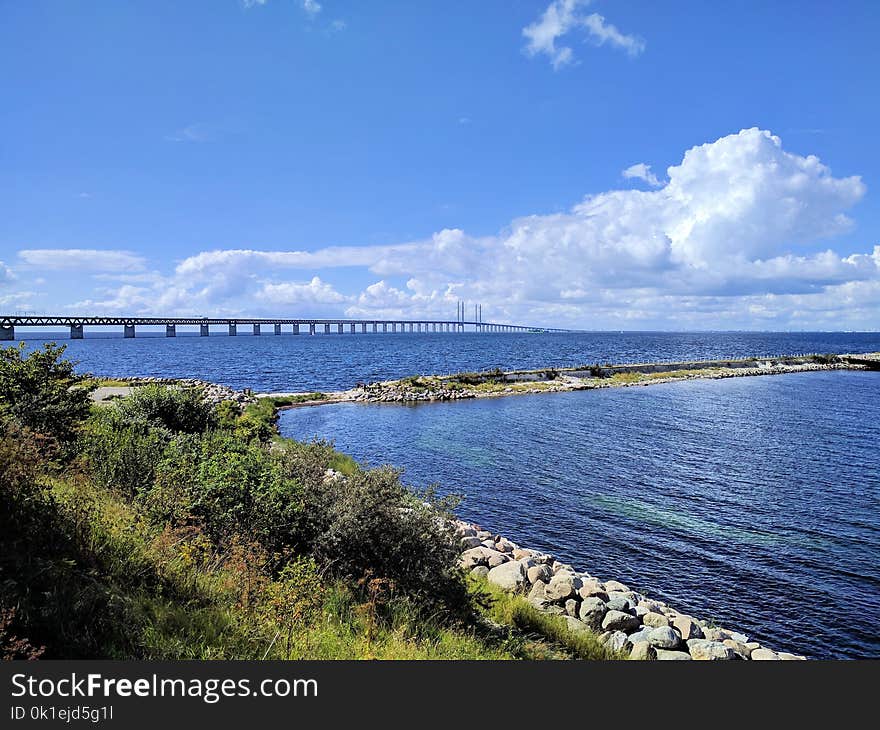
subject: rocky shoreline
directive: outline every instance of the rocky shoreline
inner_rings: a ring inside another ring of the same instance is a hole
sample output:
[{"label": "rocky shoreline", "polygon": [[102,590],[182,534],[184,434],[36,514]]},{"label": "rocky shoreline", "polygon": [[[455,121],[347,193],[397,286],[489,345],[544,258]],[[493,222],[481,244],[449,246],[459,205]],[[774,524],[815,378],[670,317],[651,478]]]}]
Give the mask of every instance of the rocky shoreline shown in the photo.
[{"label": "rocky shoreline", "polygon": [[454,529],[461,542],[460,566],[474,576],[483,579],[505,591],[525,596],[531,605],[542,612],[561,617],[571,632],[593,632],[609,650],[632,659],[649,660],[805,660],[804,656],[768,649],[742,633],[725,629],[677,611],[660,601],[649,598],[616,580],[601,580],[585,572],[580,572],[544,553],[524,548],[475,524],[459,520],[455,522]]},{"label": "rocky shoreline", "polygon": [[[857,370],[880,369],[880,353],[865,355],[813,355],[728,361],[710,361],[679,363],[648,363],[637,365],[613,365],[522,371],[498,371],[441,376],[416,376],[395,380],[359,384],[348,390],[323,393],[321,399],[303,400],[279,408],[289,408],[349,402],[362,403],[407,403],[449,401],[517,395],[566,392],[606,388],[642,386],[700,379],[718,379],[839,370]],[[300,397],[303,393],[269,393],[256,396],[273,398]]]}]

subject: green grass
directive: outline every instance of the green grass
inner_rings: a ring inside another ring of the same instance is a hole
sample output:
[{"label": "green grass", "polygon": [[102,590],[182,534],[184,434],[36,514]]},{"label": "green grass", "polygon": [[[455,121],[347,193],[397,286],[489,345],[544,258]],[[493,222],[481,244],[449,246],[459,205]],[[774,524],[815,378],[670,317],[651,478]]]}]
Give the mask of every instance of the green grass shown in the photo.
[{"label": "green grass", "polygon": [[526,636],[544,643],[556,647],[573,658],[592,660],[617,659],[622,658],[608,651],[598,640],[598,635],[591,633],[576,633],[569,630],[563,618],[539,611],[522,595],[508,593],[482,579],[468,578],[475,589],[485,592],[489,597],[489,604],[485,611],[488,618],[500,624],[514,627]]}]

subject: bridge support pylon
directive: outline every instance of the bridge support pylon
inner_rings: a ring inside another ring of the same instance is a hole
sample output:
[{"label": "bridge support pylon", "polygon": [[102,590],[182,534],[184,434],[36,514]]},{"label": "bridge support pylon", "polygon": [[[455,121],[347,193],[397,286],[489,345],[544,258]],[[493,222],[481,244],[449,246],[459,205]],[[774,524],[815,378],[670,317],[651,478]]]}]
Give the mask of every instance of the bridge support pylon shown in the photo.
[{"label": "bridge support pylon", "polygon": [[83,339],[83,324],[74,324],[70,326],[70,335],[71,339]]},{"label": "bridge support pylon", "polygon": [[0,341],[13,341],[15,336],[14,331],[14,325],[2,325],[0,328]]},{"label": "bridge support pylon", "polygon": [[299,328],[299,324],[294,322],[293,327],[293,334],[295,335],[299,335],[300,333]]},{"label": "bridge support pylon", "polygon": [[208,337],[209,335],[209,325],[207,324],[201,324],[200,327],[200,336],[203,337]]},{"label": "bridge support pylon", "polygon": [[274,335],[279,336],[282,334],[281,324],[279,323],[274,325]]},{"label": "bridge support pylon", "polygon": [[253,324],[253,334],[254,336],[258,336],[261,334],[260,325],[258,324]]},{"label": "bridge support pylon", "polygon": [[228,325],[228,335],[231,336],[237,336],[237,324],[234,322],[230,322]]},{"label": "bridge support pylon", "polygon": [[124,327],[124,338],[135,338],[135,325],[131,324],[132,325],[126,324]]},{"label": "bridge support pylon", "polygon": [[166,337],[176,337],[176,325],[172,324],[166,324]]}]

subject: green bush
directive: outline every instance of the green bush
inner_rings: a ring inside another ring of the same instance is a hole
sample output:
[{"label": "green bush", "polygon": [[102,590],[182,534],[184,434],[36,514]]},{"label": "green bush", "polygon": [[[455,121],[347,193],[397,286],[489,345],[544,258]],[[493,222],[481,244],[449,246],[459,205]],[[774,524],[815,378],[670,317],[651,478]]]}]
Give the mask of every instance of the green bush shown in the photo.
[{"label": "green bush", "polygon": [[156,468],[168,439],[167,435],[144,421],[128,419],[120,409],[105,408],[98,410],[89,420],[80,438],[80,450],[86,461],[89,472],[97,485],[107,489],[113,489],[129,497],[147,492],[152,487]]},{"label": "green bush", "polygon": [[200,391],[192,389],[185,390],[155,385],[148,385],[134,389],[130,395],[117,403],[116,407],[125,418],[134,421],[144,421],[152,425],[161,426],[173,432],[202,433],[216,424],[216,416],[213,406],[204,402]]},{"label": "green bush", "polygon": [[84,384],[88,377],[74,373],[75,362],[61,359],[66,347],[49,343],[25,356],[26,344],[22,343],[17,347],[0,348],[0,417],[11,418],[24,427],[37,433],[50,435],[62,442],[69,442],[73,437],[78,424],[87,417],[90,409],[89,389]]}]

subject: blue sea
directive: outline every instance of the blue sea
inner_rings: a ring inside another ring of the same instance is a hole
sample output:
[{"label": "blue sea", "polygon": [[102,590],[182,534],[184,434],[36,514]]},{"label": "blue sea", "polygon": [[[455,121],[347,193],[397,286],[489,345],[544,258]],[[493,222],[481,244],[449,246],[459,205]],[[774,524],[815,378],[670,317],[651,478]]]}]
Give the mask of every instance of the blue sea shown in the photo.
[{"label": "blue sea", "polygon": [[[404,481],[414,486],[438,485],[441,492],[465,495],[459,513],[524,545],[545,550],[603,578],[617,578],[682,610],[743,632],[772,647],[816,657],[880,658],[880,373],[842,371],[672,383],[639,387],[404,406],[343,404],[283,411],[280,423],[283,434],[300,439],[325,438],[368,465],[392,464],[404,469]],[[525,334],[283,336],[96,338],[65,342],[82,369],[105,375],[191,376],[264,392],[347,388],[360,381],[469,370],[827,352],[880,351],[879,333],[631,333]]]}]

